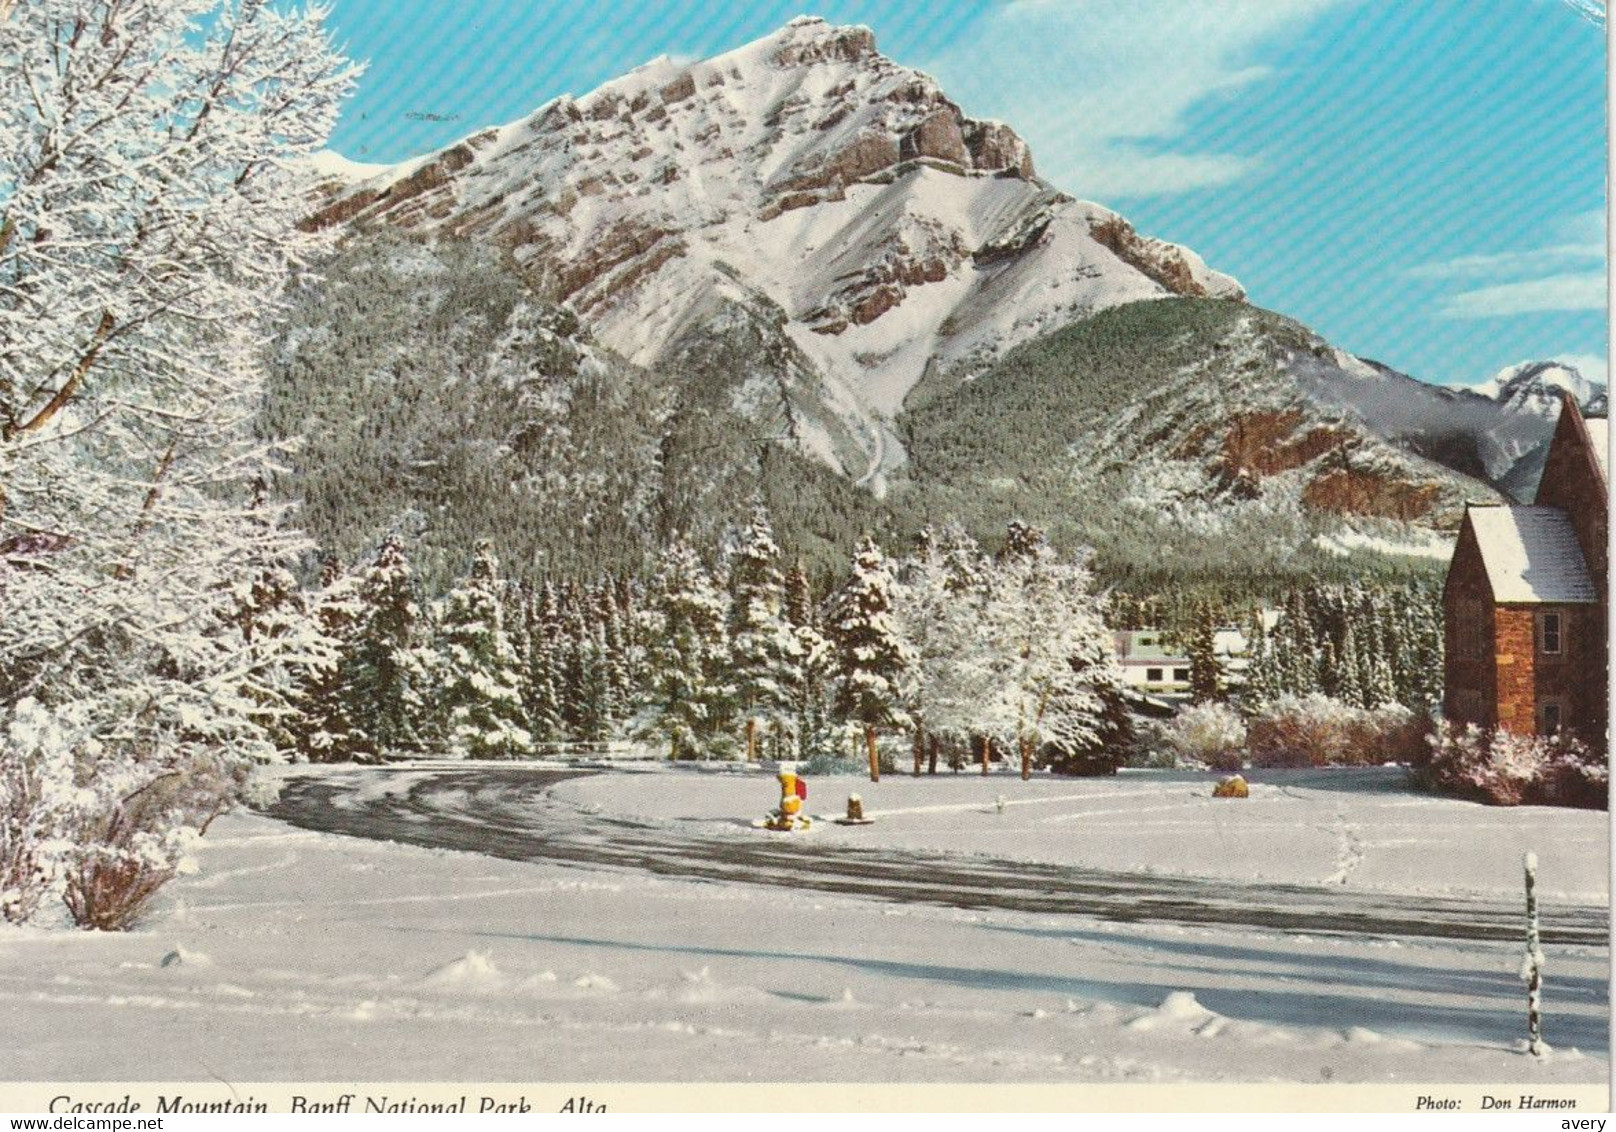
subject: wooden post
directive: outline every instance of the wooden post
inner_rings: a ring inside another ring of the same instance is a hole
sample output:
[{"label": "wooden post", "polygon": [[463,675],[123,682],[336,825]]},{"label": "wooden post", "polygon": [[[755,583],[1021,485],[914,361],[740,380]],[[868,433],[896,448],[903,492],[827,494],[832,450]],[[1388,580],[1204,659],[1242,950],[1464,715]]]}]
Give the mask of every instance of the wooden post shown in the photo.
[{"label": "wooden post", "polygon": [[750,763],[756,760],[757,737],[756,733],[757,729],[755,717],[748,716],[746,723],[746,761]]},{"label": "wooden post", "polygon": [[865,731],[865,737],[869,764],[870,778],[872,782],[878,782],[880,773],[879,760],[877,749],[875,727],[866,724]]},{"label": "wooden post", "polygon": [[1529,852],[1524,855],[1524,869],[1526,912],[1526,951],[1521,973],[1527,986],[1529,1050],[1534,1056],[1542,1057],[1548,1051],[1541,1033],[1541,970],[1544,958],[1540,946],[1538,913],[1535,892],[1537,860],[1535,853]]},{"label": "wooden post", "polygon": [[928,755],[929,759],[928,768],[928,773],[934,776],[937,772],[937,766],[939,754],[939,748],[940,742],[937,736],[934,734],[929,737],[929,750]]},{"label": "wooden post", "polygon": [[1033,747],[1033,741],[1031,735],[1023,735],[1020,742],[1021,750],[1021,777],[1024,782],[1030,779]]}]

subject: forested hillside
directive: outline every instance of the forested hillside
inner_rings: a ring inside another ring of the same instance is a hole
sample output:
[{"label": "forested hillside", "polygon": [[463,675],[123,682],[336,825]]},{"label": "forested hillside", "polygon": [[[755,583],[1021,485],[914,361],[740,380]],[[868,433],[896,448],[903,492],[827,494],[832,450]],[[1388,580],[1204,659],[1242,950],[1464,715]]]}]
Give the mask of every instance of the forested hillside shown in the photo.
[{"label": "forested hillside", "polygon": [[713,543],[745,514],[746,501],[761,491],[796,554],[820,572],[838,566],[861,528],[884,525],[884,509],[871,495],[767,435],[732,410],[717,376],[726,360],[692,342],[687,362],[655,376],[598,347],[567,309],[542,302],[498,253],[450,240],[428,246],[402,236],[356,239],[295,293],[292,310],[270,356],[270,377],[260,431],[268,437],[301,436],[302,444],[274,487],[278,496],[301,503],[299,519],[323,549],[349,560],[370,552],[389,531],[407,537],[419,575],[435,590],[460,570],[465,549],[485,537],[516,578],[533,579],[647,569],[657,548],[678,532]]}]

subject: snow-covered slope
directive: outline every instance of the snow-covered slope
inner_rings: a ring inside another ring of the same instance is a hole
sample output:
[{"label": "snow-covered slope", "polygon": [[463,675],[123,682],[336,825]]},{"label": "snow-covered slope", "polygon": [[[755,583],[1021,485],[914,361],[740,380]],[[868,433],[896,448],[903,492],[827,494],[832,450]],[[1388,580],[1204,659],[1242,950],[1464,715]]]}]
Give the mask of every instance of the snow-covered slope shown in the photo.
[{"label": "snow-covered slope", "polygon": [[1558,396],[1561,391],[1570,393],[1582,408],[1591,412],[1602,412],[1606,396],[1605,387],[1585,377],[1576,366],[1554,360],[1524,362],[1507,367],[1488,379],[1468,388],[1515,411],[1530,411],[1551,419],[1557,415],[1559,404]]},{"label": "snow-covered slope", "polygon": [[1585,377],[1576,366],[1554,360],[1524,362],[1506,368],[1469,390],[1486,398],[1500,410],[1501,420],[1482,436],[1480,444],[1492,456],[1487,469],[1502,489],[1521,503],[1532,501],[1560,410],[1562,392],[1572,396],[1586,416],[1606,415],[1608,404],[1606,387]]},{"label": "snow-covered slope", "polygon": [[971,377],[1018,344],[1097,310],[1140,299],[1177,295],[1242,298],[1241,288],[1186,249],[1138,235],[1126,220],[1099,205],[1074,200],[1036,178],[1029,148],[1007,125],[967,118],[932,79],[879,55],[872,31],[803,18],[752,44],[694,65],[657,60],[580,98],[560,97],[519,121],[473,134],[453,146],[354,182],[352,168],[335,169],[333,194],[313,223],[376,222],[499,244],[554,301],[570,303],[604,344],[645,367],[663,366],[692,340],[742,324],[772,346],[747,371],[732,374],[736,404],[785,405],[771,420],[807,450],[855,478],[878,483],[902,453],[886,423],[924,376],[942,383]]}]

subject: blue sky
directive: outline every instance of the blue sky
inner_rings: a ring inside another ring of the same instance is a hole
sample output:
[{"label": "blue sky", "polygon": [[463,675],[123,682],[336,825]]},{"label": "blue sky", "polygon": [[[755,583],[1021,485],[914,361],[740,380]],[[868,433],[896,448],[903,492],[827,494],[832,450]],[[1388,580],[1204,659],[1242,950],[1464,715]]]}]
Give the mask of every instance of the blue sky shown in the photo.
[{"label": "blue sky", "polygon": [[707,57],[768,33],[799,13],[872,26],[884,54],[934,75],[969,115],[1004,119],[1031,142],[1040,174],[1065,191],[1115,207],[1144,231],[1186,244],[1244,283],[1253,302],[1298,318],[1341,347],[1435,382],[1473,383],[1516,361],[1561,356],[1603,381],[1608,336],[1605,273],[1606,43],[1595,0],[1253,0],[825,0],[728,4],[682,0],[331,0],[337,38],[370,67],[331,144],[354,160],[393,161],[436,148],[484,125],[516,119],[558,93],[579,94],[655,56]]}]

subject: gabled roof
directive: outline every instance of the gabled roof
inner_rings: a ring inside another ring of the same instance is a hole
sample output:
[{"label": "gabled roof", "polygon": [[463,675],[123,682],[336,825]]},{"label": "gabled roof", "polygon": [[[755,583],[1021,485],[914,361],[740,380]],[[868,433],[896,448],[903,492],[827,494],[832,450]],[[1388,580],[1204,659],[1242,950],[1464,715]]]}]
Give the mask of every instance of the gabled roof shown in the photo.
[{"label": "gabled roof", "polygon": [[1494,600],[1501,603],[1597,603],[1598,596],[1568,514],[1559,508],[1536,506],[1470,506],[1465,516],[1474,531]]},{"label": "gabled roof", "polygon": [[1608,484],[1608,453],[1609,445],[1608,422],[1607,418],[1584,418],[1584,425],[1588,434],[1591,446],[1601,474]]}]

